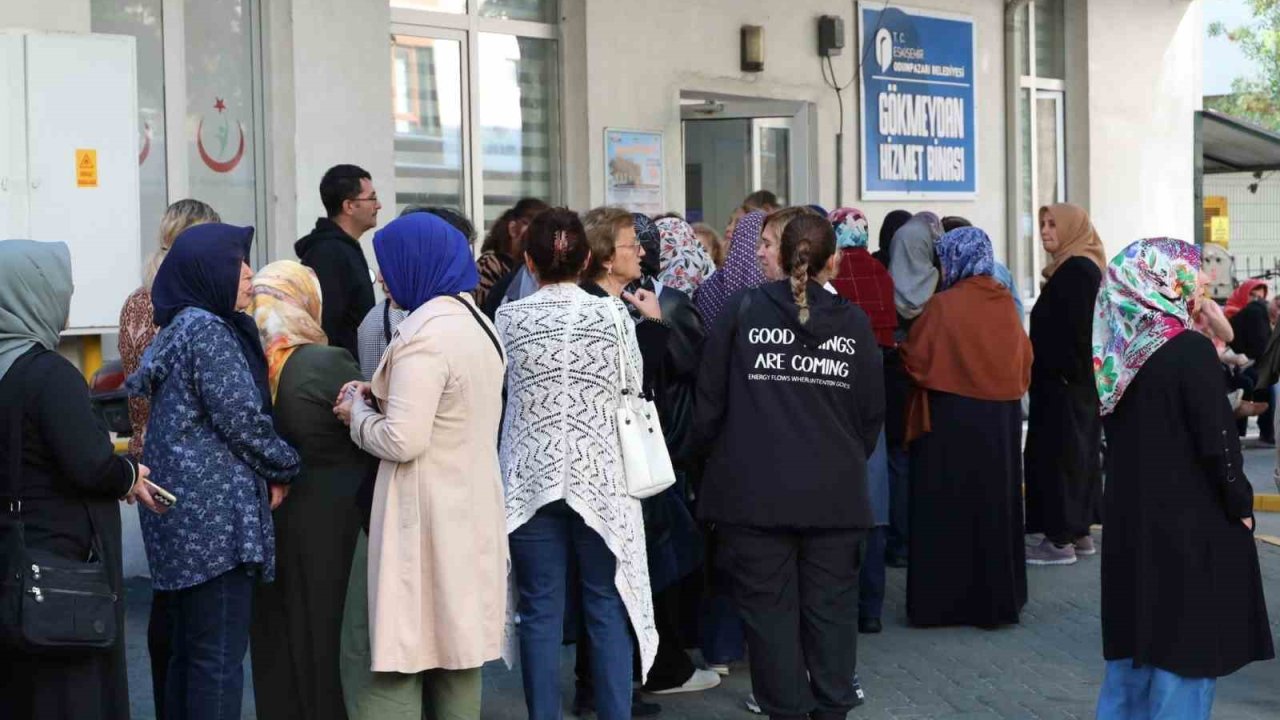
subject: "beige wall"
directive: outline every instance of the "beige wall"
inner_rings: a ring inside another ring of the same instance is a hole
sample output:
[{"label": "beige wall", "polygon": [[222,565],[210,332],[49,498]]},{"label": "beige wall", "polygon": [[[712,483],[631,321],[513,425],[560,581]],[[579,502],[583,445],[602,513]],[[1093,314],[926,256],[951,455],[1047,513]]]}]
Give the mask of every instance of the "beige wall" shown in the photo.
[{"label": "beige wall", "polygon": [[90,0],[0,0],[0,28],[19,28],[46,31],[89,32],[91,21]]},{"label": "beige wall", "polygon": [[[378,0],[355,2],[339,0],[293,0],[289,3],[266,3],[267,62],[271,174],[270,200],[274,259],[295,257],[292,246],[297,237],[310,231],[318,217],[324,214],[318,191],[319,182],[326,169],[341,162],[359,165],[370,172],[384,208],[378,219],[383,225],[394,216],[394,168],[389,55],[390,19],[389,3]],[[361,238],[370,257],[372,232]]]},{"label": "beige wall", "polygon": [[1202,15],[1199,0],[1092,0],[1088,10],[1088,45],[1089,209],[1095,225],[1112,255],[1139,238],[1160,236],[1193,240],[1193,112],[1201,107],[1202,67]]},{"label": "beige wall", "polygon": [[[816,50],[817,17],[824,14],[842,16],[846,30],[846,51],[834,61],[839,83],[848,83],[856,71],[858,30],[853,2],[837,0],[740,0],[736,2],[690,3],[679,0],[646,0],[641,17],[630,0],[590,0],[586,5],[586,78],[583,92],[589,97],[586,133],[567,137],[568,142],[585,146],[590,180],[586,198],[580,192],[568,199],[579,207],[604,201],[603,134],[606,127],[663,130],[665,139],[667,203],[674,210],[684,210],[684,182],[679,97],[682,90],[808,102],[816,104],[817,174],[819,196],[813,199],[827,207],[835,206],[835,138],[839,116],[834,92],[824,84]],[[976,201],[861,202],[857,82],[845,92],[843,203],[863,208],[872,222],[873,237],[884,214],[897,207],[966,216],[990,232],[999,255],[1004,256],[1005,194],[1004,142],[1003,13],[1001,0],[956,0],[926,5],[973,16],[977,29],[976,65],[978,117],[979,196]],[[747,23],[765,26],[766,70],[756,75],[739,72],[739,27]],[[643,19],[645,30],[636,28]]]}]

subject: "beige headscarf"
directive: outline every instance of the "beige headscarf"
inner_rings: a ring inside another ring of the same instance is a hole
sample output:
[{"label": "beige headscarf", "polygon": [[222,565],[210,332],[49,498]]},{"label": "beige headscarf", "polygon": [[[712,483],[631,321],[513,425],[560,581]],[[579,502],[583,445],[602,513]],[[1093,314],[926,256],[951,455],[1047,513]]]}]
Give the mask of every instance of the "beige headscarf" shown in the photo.
[{"label": "beige headscarf", "polygon": [[250,311],[258,327],[268,364],[268,377],[273,400],[276,394],[279,379],[285,363],[297,347],[308,344],[327,344],[327,338],[320,325],[322,300],[320,285],[314,271],[295,261],[285,260],[272,263],[258,271],[252,282],[252,305]]},{"label": "beige headscarf", "polygon": [[1081,256],[1091,260],[1103,271],[1108,264],[1105,249],[1086,211],[1079,206],[1067,203],[1061,203],[1042,207],[1039,212],[1040,219],[1047,212],[1051,214],[1055,223],[1059,240],[1059,249],[1041,273],[1046,283],[1062,264],[1072,257]]}]

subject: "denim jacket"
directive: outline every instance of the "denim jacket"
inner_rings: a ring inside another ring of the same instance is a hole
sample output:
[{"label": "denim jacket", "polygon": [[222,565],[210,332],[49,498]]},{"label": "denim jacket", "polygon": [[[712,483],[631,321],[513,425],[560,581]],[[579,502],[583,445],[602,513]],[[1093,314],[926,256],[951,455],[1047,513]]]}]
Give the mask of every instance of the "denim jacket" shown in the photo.
[{"label": "denim jacket", "polygon": [[142,463],[151,469],[151,480],[179,498],[176,506],[163,515],[139,513],[155,589],[170,591],[196,586],[244,564],[270,580],[274,578],[275,542],[266,483],[288,483],[300,469],[299,455],[275,433],[272,418],[261,410],[261,398],[231,327],[215,314],[189,307],[160,331],[127,384],[130,395],[147,397],[152,405]]}]

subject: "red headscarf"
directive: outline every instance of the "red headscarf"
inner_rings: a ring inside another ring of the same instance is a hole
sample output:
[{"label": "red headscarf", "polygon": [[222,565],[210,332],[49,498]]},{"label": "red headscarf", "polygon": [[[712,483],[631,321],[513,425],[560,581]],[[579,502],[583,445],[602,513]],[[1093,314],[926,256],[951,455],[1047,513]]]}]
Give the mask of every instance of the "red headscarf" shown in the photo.
[{"label": "red headscarf", "polygon": [[1251,300],[1251,295],[1254,290],[1260,287],[1269,292],[1269,287],[1266,281],[1259,279],[1250,279],[1245,281],[1239,286],[1235,290],[1226,304],[1224,313],[1227,318],[1231,318],[1245,308]]}]

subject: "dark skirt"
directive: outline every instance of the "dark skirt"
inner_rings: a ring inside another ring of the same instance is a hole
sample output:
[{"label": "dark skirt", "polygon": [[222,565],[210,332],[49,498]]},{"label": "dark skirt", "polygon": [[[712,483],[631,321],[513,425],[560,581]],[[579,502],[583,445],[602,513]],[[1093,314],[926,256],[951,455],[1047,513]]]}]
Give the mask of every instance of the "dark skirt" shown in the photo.
[{"label": "dark skirt", "polygon": [[277,548],[276,581],[256,587],[251,630],[251,652],[257,717],[275,720],[345,720],[346,714],[339,675],[340,630],[355,543],[360,528],[359,515],[350,494],[359,477],[359,467],[340,466],[325,470],[317,470],[298,478],[286,500],[274,514]]},{"label": "dark skirt", "polygon": [[1102,488],[1101,473],[1101,426],[1096,389],[1091,382],[1069,386],[1056,378],[1033,376],[1030,392],[1030,412],[1025,453],[1026,509],[1026,533],[1043,533],[1056,542],[1067,543],[1088,535],[1092,524],[1100,521]]},{"label": "dark skirt", "polygon": [[[117,604],[118,642],[107,651],[90,651],[70,657],[31,656],[6,650],[0,653],[0,720],[128,720],[130,716],[125,648],[124,600]],[[123,599],[121,532],[119,504],[114,500],[88,502],[102,542],[103,561],[108,565],[113,585]]]},{"label": "dark skirt", "polygon": [[1019,401],[994,402],[929,391],[932,431],[910,444],[910,548],[907,596],[909,622],[917,626],[966,625],[989,627],[1017,623],[1027,596],[1021,489],[1021,410]]}]

